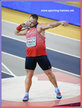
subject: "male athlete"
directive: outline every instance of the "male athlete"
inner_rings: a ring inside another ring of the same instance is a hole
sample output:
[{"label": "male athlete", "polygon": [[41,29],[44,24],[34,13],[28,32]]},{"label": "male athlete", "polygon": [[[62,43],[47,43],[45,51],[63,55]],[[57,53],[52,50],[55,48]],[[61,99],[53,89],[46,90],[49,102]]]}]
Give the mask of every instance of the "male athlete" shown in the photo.
[{"label": "male athlete", "polygon": [[58,87],[55,76],[52,71],[52,68],[49,60],[47,56],[45,44],[45,30],[52,28],[54,28],[60,25],[65,26],[66,26],[69,24],[65,21],[61,21],[50,23],[38,23],[38,16],[36,14],[32,14],[29,18],[29,20],[25,26],[25,23],[20,24],[16,29],[15,34],[21,36],[19,35],[26,36],[26,41],[27,39],[26,46],[26,55],[25,68],[27,73],[25,81],[25,98],[24,96],[23,101],[28,101],[29,99],[29,92],[32,82],[32,77],[34,73],[34,71],[36,67],[36,63],[40,64],[39,65],[48,77],[50,81],[53,85],[55,88],[56,98],[61,99],[62,97],[62,96]]}]

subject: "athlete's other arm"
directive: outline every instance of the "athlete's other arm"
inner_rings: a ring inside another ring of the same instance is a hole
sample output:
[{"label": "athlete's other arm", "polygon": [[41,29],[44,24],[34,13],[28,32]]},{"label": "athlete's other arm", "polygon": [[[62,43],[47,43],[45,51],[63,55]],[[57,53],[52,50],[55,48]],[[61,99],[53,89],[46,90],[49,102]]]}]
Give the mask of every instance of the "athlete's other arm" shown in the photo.
[{"label": "athlete's other arm", "polygon": [[27,26],[26,28],[24,23],[23,23],[19,25],[16,29],[14,33],[18,36],[25,36],[27,30]]},{"label": "athlete's other arm", "polygon": [[65,26],[69,25],[68,24],[67,21],[59,21],[57,22],[48,23],[44,24],[46,23],[40,25],[40,27],[43,31],[44,30],[51,28],[54,28],[60,25]]}]

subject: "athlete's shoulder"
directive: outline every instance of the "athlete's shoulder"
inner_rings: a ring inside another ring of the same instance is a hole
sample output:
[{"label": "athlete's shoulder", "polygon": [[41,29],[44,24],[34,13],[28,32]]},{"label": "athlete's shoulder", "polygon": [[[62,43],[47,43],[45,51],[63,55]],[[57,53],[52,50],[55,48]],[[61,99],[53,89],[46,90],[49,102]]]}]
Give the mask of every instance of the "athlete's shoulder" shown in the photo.
[{"label": "athlete's shoulder", "polygon": [[42,35],[45,34],[41,32],[45,32],[45,30],[42,30],[43,23],[39,23],[37,26],[37,31],[40,33],[42,33]]},{"label": "athlete's shoulder", "polygon": [[38,23],[37,28],[41,28],[44,24],[45,23]]}]

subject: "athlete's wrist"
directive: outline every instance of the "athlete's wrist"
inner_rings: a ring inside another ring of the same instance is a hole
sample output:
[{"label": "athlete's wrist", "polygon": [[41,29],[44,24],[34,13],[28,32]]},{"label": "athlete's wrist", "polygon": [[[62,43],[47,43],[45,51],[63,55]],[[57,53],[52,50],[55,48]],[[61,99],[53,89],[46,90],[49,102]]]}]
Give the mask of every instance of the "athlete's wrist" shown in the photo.
[{"label": "athlete's wrist", "polygon": [[20,24],[16,29],[17,31],[21,31],[22,27],[22,24]]},{"label": "athlete's wrist", "polygon": [[58,24],[61,25],[62,25],[62,21],[58,21]]}]

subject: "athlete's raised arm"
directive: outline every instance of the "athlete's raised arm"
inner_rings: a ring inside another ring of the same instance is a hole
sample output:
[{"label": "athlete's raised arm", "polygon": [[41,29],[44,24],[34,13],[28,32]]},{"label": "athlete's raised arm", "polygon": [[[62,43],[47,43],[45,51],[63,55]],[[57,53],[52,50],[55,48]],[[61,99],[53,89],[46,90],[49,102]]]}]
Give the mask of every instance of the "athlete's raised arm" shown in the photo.
[{"label": "athlete's raised arm", "polygon": [[44,30],[51,28],[54,28],[60,25],[65,26],[69,25],[68,24],[67,21],[58,21],[58,22],[46,23],[40,25],[40,28]]},{"label": "athlete's raised arm", "polygon": [[16,29],[15,32],[16,35],[21,36],[25,36],[26,32],[28,28],[26,26],[25,28],[25,23],[20,24]]}]

